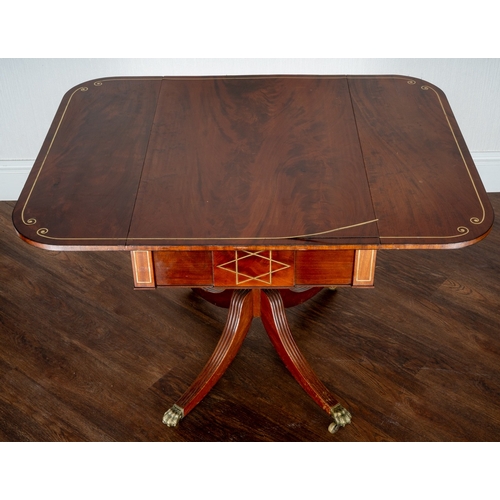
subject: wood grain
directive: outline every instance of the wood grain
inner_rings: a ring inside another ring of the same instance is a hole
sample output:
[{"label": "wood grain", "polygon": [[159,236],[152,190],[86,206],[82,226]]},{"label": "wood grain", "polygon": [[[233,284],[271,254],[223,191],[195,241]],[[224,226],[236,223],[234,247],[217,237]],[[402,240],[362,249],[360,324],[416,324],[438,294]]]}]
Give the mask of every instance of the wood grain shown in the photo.
[{"label": "wood grain", "polygon": [[296,252],[296,285],[321,285],[325,286],[334,285],[348,285],[352,283],[353,276],[354,254],[354,250],[313,251],[300,251]]},{"label": "wood grain", "polygon": [[405,77],[349,77],[349,84],[357,126],[382,244],[409,245],[439,244],[452,246],[479,238],[491,227],[493,215],[483,186],[445,95],[439,88],[422,80]]},{"label": "wood grain", "polygon": [[123,246],[126,242],[145,155],[156,108],[161,79],[144,79],[131,78],[87,82],[70,90],[63,99],[22,193],[14,215],[19,231],[40,245],[55,246]]},{"label": "wood grain", "polygon": [[216,347],[203,369],[187,390],[175,404],[183,410],[184,417],[189,414],[193,409],[209,392],[222,376],[236,356],[249,329],[253,318],[253,298],[250,290],[237,290],[232,293],[228,314],[228,318]]},{"label": "wood grain", "polygon": [[14,212],[14,224],[21,236],[32,244],[56,250],[168,250],[301,249],[451,248],[468,245],[488,235],[494,215],[476,169],[443,91],[425,81],[398,76],[290,76],[109,78],[87,82],[70,90],[63,99]]},{"label": "wood grain", "polygon": [[159,286],[211,286],[213,283],[213,269],[212,253],[205,251],[157,251],[153,252],[156,281]]},{"label": "wood grain", "polygon": [[[373,220],[374,216],[345,77],[303,78],[276,77],[228,78],[168,78],[164,79],[129,236],[129,244],[180,245],[192,244],[213,245],[245,244],[264,245],[284,244],[279,238],[286,238],[286,244],[294,244],[290,237],[322,232]],[[369,224],[341,231],[343,237],[377,237],[375,224]]]},{"label": "wood grain", "polygon": [[287,368],[293,376],[310,397],[330,416],[331,409],[338,403],[336,398],[324,385],[319,379],[301,352],[296,343],[290,330],[285,313],[283,301],[277,290],[267,290],[261,293],[261,306],[262,320],[265,328],[276,350]]}]

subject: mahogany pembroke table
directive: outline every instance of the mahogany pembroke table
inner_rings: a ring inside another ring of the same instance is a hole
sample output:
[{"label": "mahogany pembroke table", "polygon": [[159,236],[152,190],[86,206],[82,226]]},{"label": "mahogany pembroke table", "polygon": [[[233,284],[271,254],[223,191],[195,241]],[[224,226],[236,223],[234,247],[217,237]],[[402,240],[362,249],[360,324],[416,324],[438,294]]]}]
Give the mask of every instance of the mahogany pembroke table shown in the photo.
[{"label": "mahogany pembroke table", "polygon": [[32,245],[52,250],[130,251],[135,288],[189,287],[217,306],[229,308],[227,322],[215,351],[195,381],[163,417],[163,423],[173,427],[195,407],[217,382],[237,353],[254,317],[260,317],[272,342],[290,372],[317,404],[332,417],[331,433],[351,422],[351,415],[319,380],[297,347],[287,323],[285,308],[305,302],[325,287],[373,287],[377,249],[441,249],[462,247],[480,241],[491,230],[494,215],[484,188],[445,95],[436,86],[409,76],[360,76],[121,77],[92,80],[70,89],[63,99],[12,215],[18,235]]}]

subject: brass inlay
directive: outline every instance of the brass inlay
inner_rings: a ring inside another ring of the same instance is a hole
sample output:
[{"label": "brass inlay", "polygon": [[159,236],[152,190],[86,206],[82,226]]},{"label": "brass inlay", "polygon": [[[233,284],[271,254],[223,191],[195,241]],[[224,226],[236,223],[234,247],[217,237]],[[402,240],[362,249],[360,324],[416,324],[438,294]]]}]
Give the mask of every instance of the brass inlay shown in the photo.
[{"label": "brass inlay", "polygon": [[[22,222],[26,225],[34,225],[38,221],[34,218],[30,218],[25,221],[25,210],[33,192],[35,186],[42,171],[55,139],[59,130],[61,125],[70,103],[73,97],[76,93],[80,91],[84,92],[88,90],[88,87],[79,87],[70,95],[58,124],[43,160],[34,182],[29,192],[25,202],[22,210],[21,215]],[[36,231],[40,236],[44,236],[49,230],[45,228],[42,228]]]},{"label": "brass inlay", "polygon": [[[357,250],[356,261],[356,277],[355,282],[372,282],[374,274],[374,264],[376,252],[375,250]],[[370,252],[370,265],[368,273],[368,279],[362,279],[358,276],[360,276],[360,266],[364,259],[358,252]]]},{"label": "brass inlay", "polygon": [[[473,186],[482,210],[482,218],[474,217],[470,218],[470,222],[474,224],[480,224],[484,222],[485,216],[485,209],[476,187],[469,168],[466,161],[462,151],[459,145],[454,131],[449,120],[449,118],[445,110],[441,99],[438,93],[434,88],[427,86],[421,86],[422,90],[432,90],[438,98],[440,105],[457,147],[467,172],[470,180]],[[457,228],[458,231],[462,228]]]},{"label": "brass inlay", "polygon": [[257,241],[264,240],[277,240],[300,239],[304,239],[327,234],[360,226],[376,222],[379,220],[377,219],[367,221],[320,232],[289,236],[248,237],[210,237],[212,238],[202,237],[176,238],[160,237],[143,237],[127,238],[130,240],[153,240],[172,241],[176,240],[187,241],[209,241],[213,240],[217,241],[238,240],[253,240]]},{"label": "brass inlay", "polygon": [[[49,229],[44,227],[40,228],[36,231],[37,235],[46,239],[62,241],[113,241],[126,240],[131,241],[135,240],[154,241],[220,241],[243,240],[257,240],[255,241],[274,240],[303,239],[327,234],[376,222],[377,218],[372,220],[366,221],[321,232],[315,233],[289,236],[249,237],[241,237],[235,238],[231,237],[213,238],[200,237],[188,238],[147,237],[128,238],[124,236],[119,238],[77,237],[72,238],[68,237],[57,237],[48,235]],[[38,172],[30,191],[23,206],[21,214],[22,222],[26,225],[33,225],[37,223],[36,218],[25,219],[25,211],[27,206],[47,159],[73,97],[79,91],[86,92],[90,88],[83,86],[78,88],[70,95],[53,136]],[[107,79],[103,82],[130,80],[145,80],[168,79],[159,77],[155,78],[113,78]],[[102,81],[96,81],[93,85],[98,88],[103,85]],[[187,77],[188,80],[198,79],[195,77]],[[213,77],[200,77],[199,79],[208,79]],[[304,78],[314,78],[305,76]],[[335,78],[344,78],[342,77],[332,77]]]},{"label": "brass inlay", "polygon": [[[291,236],[263,237],[188,237],[184,238],[180,237],[133,237],[104,237],[100,238],[96,237],[55,237],[46,235],[50,231],[46,228],[41,228],[36,231],[38,235],[48,239],[68,241],[114,241],[123,240],[132,241],[136,240],[143,241],[232,241],[249,240],[253,241],[276,240],[306,239],[364,225],[376,222],[380,219],[373,219],[373,220],[329,230],[322,232]],[[34,221],[32,224],[36,223],[36,219],[30,219]]]},{"label": "brass inlay", "polygon": [[[272,275],[280,271],[290,268],[291,266],[282,262],[273,259],[272,254],[272,250],[255,252],[243,250],[235,250],[235,259],[216,266],[219,268],[229,272],[235,274],[236,282],[237,285],[243,284],[252,281],[258,281],[264,284],[271,285],[272,283]],[[239,265],[241,261],[249,258],[250,257],[256,257],[268,261],[269,267],[267,271],[255,276],[242,272]],[[278,265],[278,268],[273,269],[273,263]],[[265,254],[267,251],[267,257]]]},{"label": "brass inlay", "polygon": [[[457,138],[447,114],[441,98],[438,92],[432,87],[428,85],[422,85],[420,88],[425,91],[432,90],[437,98],[444,116],[462,160],[477,198],[482,211],[482,217],[470,217],[470,223],[477,225],[483,223],[485,219],[486,212],[482,201],[462,150],[458,142]],[[469,228],[465,226],[460,226],[456,229],[458,234],[443,236],[380,236],[380,239],[451,239],[463,236],[470,232]],[[413,79],[406,82],[411,85],[415,85],[416,83]]]},{"label": "brass inlay", "polygon": [[[184,238],[180,237],[133,237],[135,238],[127,237],[114,238],[108,237],[99,238],[97,237],[54,237],[46,235],[50,231],[46,228],[41,228],[36,231],[38,235],[48,239],[68,241],[113,241],[124,240],[131,241],[135,240],[144,241],[232,241],[249,240],[253,241],[278,240],[305,239],[323,235],[356,227],[377,222],[379,219],[371,220],[347,226],[337,228],[321,232],[290,236],[264,237],[188,237]],[[36,219],[30,219],[34,221],[36,222]]]},{"label": "brass inlay", "polygon": [[[67,237],[56,237],[48,235],[49,229],[44,227],[37,229],[36,234],[41,237],[52,240],[67,241],[118,241],[123,240],[132,241],[136,240],[142,241],[227,241],[250,240],[254,241],[277,240],[304,239],[323,235],[377,222],[378,218],[354,224],[328,230],[321,232],[289,236],[245,237],[224,237],[220,238],[214,237],[210,238],[202,237],[181,238],[157,237],[142,237],[128,238],[124,236],[119,238],[77,237],[73,238]],[[28,204],[53,145],[70,104],[75,94],[88,91],[89,87],[83,86],[75,89],[69,97],[43,160],[21,211],[21,219],[24,225],[34,225],[38,221],[34,218],[26,218],[25,213]],[[424,85],[421,90],[432,90],[437,97],[468,174],[482,210],[482,218],[476,217],[471,217],[470,222],[477,225],[485,221],[485,209],[464,156],[445,110],[438,92],[431,87]],[[427,239],[431,238],[442,239],[455,238],[466,235],[470,230],[465,226],[460,226],[456,229],[459,234],[448,236],[380,236],[381,239],[400,239],[404,238],[413,239]],[[154,77],[150,78],[110,78],[103,81],[146,80],[183,79],[174,77]],[[377,76],[377,78],[386,78],[405,79],[409,85],[415,85],[416,81],[401,77],[385,77]],[[185,80],[208,79],[217,77],[186,77]],[[321,77],[335,79],[346,78],[342,76],[329,76],[325,75]],[[347,78],[373,78],[373,76],[350,76]],[[93,85],[98,88],[103,85],[102,81],[96,81]],[[269,74],[268,76],[260,76],[257,78],[277,78]],[[304,75],[299,78],[317,78],[317,76],[308,76]],[[282,75],[278,77],[292,77],[289,75]],[[237,79],[246,77],[233,77]],[[230,77],[218,77],[222,78],[232,78]]]},{"label": "brass inlay", "polygon": [[[36,218],[31,218],[25,219],[25,210],[40,176],[49,154],[56,138],[69,106],[75,94],[79,92],[85,92],[90,89],[84,85],[75,89],[69,97],[55,131],[34,181],[21,211],[21,220],[26,225],[33,225],[37,223]],[[125,238],[57,238],[46,236],[49,230],[46,228],[40,228],[35,232],[40,236],[51,239],[64,240],[122,240]],[[160,79],[162,78],[134,78],[133,80],[147,80]],[[113,79],[108,79],[105,81],[122,80],[132,80],[126,78],[117,78]],[[94,86],[102,86],[102,82],[94,82]]]},{"label": "brass inlay", "polygon": [[[145,284],[149,284],[153,282],[152,276],[151,261],[149,254],[149,251],[133,251],[132,253],[133,255],[135,271],[136,279],[136,283],[140,284],[141,283]],[[141,275],[145,275],[143,274],[147,274],[147,279],[139,279]],[[146,268],[148,273],[141,273],[140,270]],[[140,258],[141,263],[138,260],[140,254]],[[144,265],[146,262],[146,266]]]}]

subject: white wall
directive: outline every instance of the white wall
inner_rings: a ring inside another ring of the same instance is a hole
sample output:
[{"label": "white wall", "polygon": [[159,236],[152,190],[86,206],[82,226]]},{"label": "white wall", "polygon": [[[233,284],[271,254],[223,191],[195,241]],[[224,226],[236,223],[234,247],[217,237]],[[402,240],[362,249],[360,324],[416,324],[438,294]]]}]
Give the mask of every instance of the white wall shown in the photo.
[{"label": "white wall", "polygon": [[86,80],[108,76],[146,75],[307,74],[401,74],[424,79],[441,88],[448,98],[487,190],[500,192],[500,59],[369,59],[0,59],[0,200],[13,200],[17,198],[44,138],[63,94],[70,88]]}]

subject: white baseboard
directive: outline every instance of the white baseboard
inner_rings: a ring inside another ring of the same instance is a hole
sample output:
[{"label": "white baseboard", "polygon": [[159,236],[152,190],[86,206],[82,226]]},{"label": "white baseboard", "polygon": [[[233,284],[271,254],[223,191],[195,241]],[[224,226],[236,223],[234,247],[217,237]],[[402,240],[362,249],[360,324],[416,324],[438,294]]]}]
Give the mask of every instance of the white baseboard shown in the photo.
[{"label": "white baseboard", "polygon": [[[13,201],[17,200],[35,160],[0,160],[0,201]],[[487,152],[471,152],[472,156],[487,192],[500,192],[500,151],[491,151]]]},{"label": "white baseboard", "polygon": [[35,160],[0,160],[0,201],[12,201],[17,200]]},{"label": "white baseboard", "polygon": [[500,192],[500,151],[489,151],[485,152],[471,152],[472,157],[483,182],[484,185],[487,192]]}]

